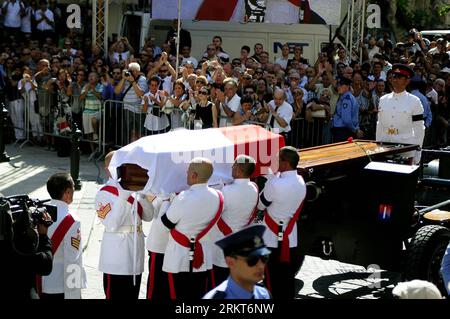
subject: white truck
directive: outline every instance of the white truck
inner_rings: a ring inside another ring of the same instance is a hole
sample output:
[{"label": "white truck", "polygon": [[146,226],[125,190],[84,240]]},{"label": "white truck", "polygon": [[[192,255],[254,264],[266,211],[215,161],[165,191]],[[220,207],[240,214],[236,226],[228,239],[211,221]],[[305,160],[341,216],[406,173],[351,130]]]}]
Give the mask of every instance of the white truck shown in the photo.
[{"label": "white truck", "polygon": [[[269,54],[271,62],[281,55],[281,48],[284,43],[288,43],[292,49],[296,46],[303,46],[303,56],[313,64],[322,48],[328,44],[330,35],[330,29],[328,25],[310,24],[281,24],[259,23],[241,23],[209,21],[182,20],[182,27],[190,32],[192,40],[192,48],[191,53],[193,57],[200,59],[206,49],[207,45],[211,43],[214,36],[218,35],[222,37],[223,41],[222,47],[232,58],[240,56],[241,46],[248,45],[253,55],[253,46],[257,43],[262,43],[265,49]],[[161,45],[165,40],[172,21],[151,19],[149,12],[132,12],[124,12],[118,32],[121,36],[126,36],[135,50],[141,49],[147,39],[154,39],[155,45]]]}]

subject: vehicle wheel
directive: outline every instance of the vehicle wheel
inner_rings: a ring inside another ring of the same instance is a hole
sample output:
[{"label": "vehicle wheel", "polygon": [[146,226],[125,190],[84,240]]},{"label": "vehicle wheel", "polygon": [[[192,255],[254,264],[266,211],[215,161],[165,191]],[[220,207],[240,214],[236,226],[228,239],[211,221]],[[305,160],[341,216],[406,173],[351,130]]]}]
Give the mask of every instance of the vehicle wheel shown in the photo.
[{"label": "vehicle wheel", "polygon": [[441,262],[446,248],[450,240],[450,230],[442,226],[434,225],[428,225],[419,229],[411,240],[409,251],[407,253],[407,257],[405,269],[405,276],[406,280],[420,279],[432,282],[437,285],[441,292],[445,291],[444,285],[440,273]]}]

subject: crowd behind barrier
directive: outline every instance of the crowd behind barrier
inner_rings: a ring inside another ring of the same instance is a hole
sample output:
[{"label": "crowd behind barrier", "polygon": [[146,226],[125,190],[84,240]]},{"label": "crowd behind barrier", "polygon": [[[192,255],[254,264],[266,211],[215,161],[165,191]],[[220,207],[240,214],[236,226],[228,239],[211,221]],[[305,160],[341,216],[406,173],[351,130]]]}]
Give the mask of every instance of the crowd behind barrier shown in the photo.
[{"label": "crowd behind barrier", "polygon": [[[193,57],[185,39],[189,32],[183,29],[178,64],[173,44],[173,29],[169,33],[166,41],[160,44],[149,39],[140,51],[130,45],[128,39],[120,36],[110,39],[109,52],[102,52],[101,48],[91,42],[90,21],[84,21],[82,29],[67,29],[63,24],[62,6],[55,1],[49,6],[32,1],[23,3],[27,16],[21,16],[21,28],[11,28],[11,22],[17,20],[14,11],[3,10],[0,20],[0,99],[9,111],[9,127],[6,141],[23,144],[29,141],[59,151],[58,155],[67,155],[67,142],[76,128],[81,130],[86,153],[102,152],[123,146],[143,136],[163,133],[180,127],[195,129],[255,123],[276,131],[285,136],[287,143],[300,148],[332,143],[331,126],[339,97],[338,78],[349,78],[352,82],[350,89],[359,106],[358,125],[363,139],[374,139],[379,101],[382,96],[391,92],[392,64],[397,63],[408,65],[415,73],[408,90],[420,98],[424,108],[426,132],[424,147],[443,147],[448,145],[450,114],[448,103],[450,84],[450,35],[441,35],[427,40],[414,28],[397,44],[387,35],[377,39],[369,34],[361,44],[363,59],[359,61],[359,55],[336,44],[323,48],[315,60],[309,61],[303,57],[302,48],[283,45],[281,57],[274,59],[259,42],[251,48],[243,42],[240,57],[232,57],[226,51],[219,34],[213,37],[201,57]],[[41,12],[49,12],[44,31],[39,19]]]}]

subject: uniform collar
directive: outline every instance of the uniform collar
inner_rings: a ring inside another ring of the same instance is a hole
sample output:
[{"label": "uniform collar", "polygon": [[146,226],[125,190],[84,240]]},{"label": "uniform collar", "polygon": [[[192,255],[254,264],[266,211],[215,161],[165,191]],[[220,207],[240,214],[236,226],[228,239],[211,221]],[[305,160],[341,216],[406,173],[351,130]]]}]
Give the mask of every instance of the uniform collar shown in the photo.
[{"label": "uniform collar", "polygon": [[400,93],[398,93],[392,92],[394,97],[401,97],[407,93],[406,90]]},{"label": "uniform collar", "polygon": [[241,178],[237,179],[234,179],[234,183],[237,184],[244,184],[249,182],[251,180],[248,178]]},{"label": "uniform collar", "polygon": [[233,297],[238,297],[238,299],[250,299],[254,296],[253,292],[250,292],[241,287],[240,285],[233,280],[231,276],[230,277],[229,275],[228,280],[227,290],[231,290],[233,293]]},{"label": "uniform collar", "polygon": [[69,206],[66,202],[60,200],[52,199],[50,202],[51,205],[55,205],[57,208],[57,219],[60,220],[68,214]]},{"label": "uniform collar", "polygon": [[191,190],[205,188],[208,186],[207,183],[202,183],[198,184],[195,184],[190,186],[190,188]]},{"label": "uniform collar", "polygon": [[281,172],[280,177],[286,177],[295,176],[297,175],[297,171],[295,170],[288,170],[290,171]]}]

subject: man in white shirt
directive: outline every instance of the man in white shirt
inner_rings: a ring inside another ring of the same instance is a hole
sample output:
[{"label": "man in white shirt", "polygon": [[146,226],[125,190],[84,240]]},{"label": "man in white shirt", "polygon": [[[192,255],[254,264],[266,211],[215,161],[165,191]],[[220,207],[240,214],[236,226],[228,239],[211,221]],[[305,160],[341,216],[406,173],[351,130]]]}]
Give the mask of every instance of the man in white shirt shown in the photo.
[{"label": "man in white shirt", "polygon": [[240,109],[240,98],[237,93],[238,86],[236,81],[232,78],[226,78],[223,83],[224,85],[224,96],[221,96],[220,115],[220,122],[219,126],[222,127],[226,126],[231,125],[232,121],[231,120],[236,112]]},{"label": "man in white shirt", "polygon": [[[144,235],[142,231],[142,221],[151,221],[153,214],[153,205],[141,194],[134,194],[130,191],[124,190],[117,181],[112,179],[108,166],[115,152],[109,152],[105,158],[105,170],[109,178],[107,182],[97,193],[95,201],[95,207],[98,219],[105,227],[102,239],[99,260],[99,271],[103,273],[103,282],[106,299],[138,299],[142,274],[144,270]],[[136,197],[138,202],[135,204]]]},{"label": "man in white shirt", "polygon": [[35,12],[36,29],[37,29],[39,35],[39,39],[41,44],[45,43],[45,39],[49,37],[53,39],[54,31],[54,27],[55,25],[53,12],[48,9],[47,2],[46,0],[42,0],[40,3],[40,9]]},{"label": "man in white shirt", "polygon": [[285,43],[282,48],[282,56],[276,59],[275,64],[279,64],[284,71],[287,67],[287,64],[289,59],[289,55],[290,49],[287,43]]},{"label": "man in white shirt", "polygon": [[[377,125],[376,130],[376,140],[383,142],[413,144],[422,147],[425,133],[424,118],[423,114],[424,110],[419,98],[407,92],[406,88],[410,81],[410,78],[415,74],[409,67],[401,64],[394,64],[392,70],[393,77],[392,80],[393,92],[385,95],[380,99]],[[419,164],[421,156],[421,150],[408,152],[402,156],[410,160],[411,164]]]},{"label": "man in white shirt", "polygon": [[3,2],[2,9],[2,15],[4,15],[4,20],[3,22],[6,34],[14,36],[16,40],[20,30],[21,24],[21,18],[25,13],[25,9],[24,5],[22,1],[14,0],[8,0]]},{"label": "man in white shirt", "polygon": [[280,89],[277,89],[274,94],[274,99],[267,104],[268,111],[271,112],[267,122],[270,126],[271,130],[275,132],[284,136],[285,138],[286,145],[289,145],[290,141],[290,134],[291,129],[290,124],[293,114],[293,110],[291,105],[286,102],[286,95],[284,91]]},{"label": "man in white shirt", "polygon": [[302,257],[299,253],[297,239],[297,221],[301,212],[306,193],[306,186],[302,177],[297,174],[297,167],[299,160],[297,149],[288,146],[280,149],[278,156],[279,160],[279,175],[267,181],[263,190],[260,195],[260,200],[258,206],[259,209],[264,210],[264,223],[268,228],[263,237],[264,241],[272,252],[267,268],[265,282],[266,280],[266,286],[271,292],[274,298],[281,299],[293,299],[295,292],[295,275],[302,263]]},{"label": "man in white shirt", "polygon": [[[244,227],[252,223],[255,217],[258,200],[258,188],[256,184],[249,180],[256,167],[256,162],[252,157],[245,155],[238,155],[232,167],[232,175],[234,179],[233,183],[225,186],[222,190],[224,197],[224,206],[222,214],[218,222],[211,230],[211,237],[218,241],[232,233],[238,231]],[[213,288],[225,280],[229,274],[229,270],[222,249],[215,244],[213,247],[213,275],[214,281],[212,284]]]},{"label": "man in white shirt", "polygon": [[193,65],[195,70],[197,68],[198,64],[198,63],[197,59],[191,56],[191,48],[188,46],[183,46],[181,49],[182,61],[181,65],[183,65],[187,63],[187,62],[191,62]]},{"label": "man in white shirt", "polygon": [[41,299],[81,299],[81,289],[86,288],[86,274],[83,266],[82,255],[83,247],[81,237],[81,225],[78,217],[69,211],[69,205],[73,202],[74,187],[74,183],[71,177],[68,173],[56,173],[50,177],[47,183],[47,190],[53,200],[49,203],[57,207],[57,220],[48,228],[48,235],[52,240],[53,263],[52,272],[47,276],[41,278],[42,290]]},{"label": "man in white shirt", "polygon": [[207,234],[219,218],[223,207],[223,196],[221,192],[209,187],[207,183],[213,172],[213,163],[207,158],[195,158],[190,162],[187,174],[187,182],[190,188],[176,196],[165,214],[161,215],[161,222],[170,233],[164,256],[162,270],[168,274],[171,299],[201,298],[206,292],[206,283],[208,271],[212,269],[212,251],[213,239]]}]

